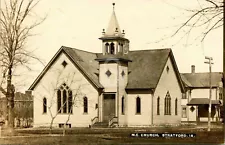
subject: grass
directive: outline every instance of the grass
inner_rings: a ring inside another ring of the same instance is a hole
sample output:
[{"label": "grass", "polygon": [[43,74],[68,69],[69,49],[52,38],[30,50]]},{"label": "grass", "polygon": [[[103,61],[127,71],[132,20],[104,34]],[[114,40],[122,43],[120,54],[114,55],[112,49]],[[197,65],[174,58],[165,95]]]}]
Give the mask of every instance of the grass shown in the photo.
[{"label": "grass", "polygon": [[[212,128],[211,132],[207,132],[206,128],[199,129],[195,127],[189,127],[160,127],[138,128],[108,128],[100,129],[90,128],[92,129],[86,128],[77,128],[67,129],[65,136],[62,136],[62,129],[53,129],[53,135],[49,135],[49,129],[30,129],[16,130],[16,134],[12,137],[0,138],[0,144],[42,144],[55,145],[89,144],[142,144],[157,143],[155,144],[164,143],[178,143],[176,144],[185,143],[224,143],[224,135],[222,127],[218,128]],[[195,133],[197,137],[193,138],[151,138],[131,137],[130,134],[133,133],[165,133],[163,132],[174,133]]]}]

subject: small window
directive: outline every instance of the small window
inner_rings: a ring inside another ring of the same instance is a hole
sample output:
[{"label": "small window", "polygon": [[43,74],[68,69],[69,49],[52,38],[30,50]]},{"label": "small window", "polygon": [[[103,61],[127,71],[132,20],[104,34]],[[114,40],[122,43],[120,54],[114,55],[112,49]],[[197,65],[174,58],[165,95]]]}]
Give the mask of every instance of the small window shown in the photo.
[{"label": "small window", "polygon": [[121,111],[122,115],[126,114],[124,112],[124,106],[125,108],[124,103],[124,97],[123,95],[121,102]]},{"label": "small window", "polygon": [[110,54],[114,54],[115,52],[115,48],[114,43],[111,43],[110,46]]},{"label": "small window", "polygon": [[160,115],[160,97],[158,97],[157,100],[157,115]]},{"label": "small window", "polygon": [[136,100],[136,114],[140,114],[141,112],[141,101],[140,97],[137,97]]},{"label": "small window", "polygon": [[186,106],[182,106],[182,118],[186,118],[187,116],[187,111]]},{"label": "small window", "polygon": [[169,66],[166,67],[167,73],[169,73]]},{"label": "small window", "polygon": [[223,98],[223,88],[220,87],[219,90],[219,99],[222,100]]},{"label": "small window", "polygon": [[47,113],[47,99],[45,98],[43,98],[43,113]]},{"label": "small window", "polygon": [[88,113],[88,101],[87,97],[84,97],[83,100],[84,109],[84,113]]},{"label": "small window", "polygon": [[182,93],[182,99],[187,99],[187,97],[186,93]]},{"label": "small window", "polygon": [[109,44],[107,42],[105,45],[105,52],[108,53],[109,53]]},{"label": "small window", "polygon": [[175,115],[179,114],[178,113],[177,108],[178,110],[177,106],[178,107],[177,103],[178,103],[177,97],[175,100]]},{"label": "small window", "polygon": [[65,68],[67,66],[67,62],[64,60],[62,63],[63,67]]}]

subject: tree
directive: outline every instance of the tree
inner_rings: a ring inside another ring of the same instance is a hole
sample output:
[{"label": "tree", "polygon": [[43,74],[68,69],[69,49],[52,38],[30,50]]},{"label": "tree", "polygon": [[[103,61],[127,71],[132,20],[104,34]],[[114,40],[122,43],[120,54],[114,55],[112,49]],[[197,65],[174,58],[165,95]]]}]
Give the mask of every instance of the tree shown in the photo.
[{"label": "tree", "polygon": [[39,58],[32,54],[32,50],[26,49],[26,42],[29,37],[32,36],[31,33],[32,30],[43,22],[45,18],[40,20],[38,20],[33,23],[29,24],[28,18],[32,17],[32,11],[35,6],[39,3],[39,0],[4,0],[4,4],[0,11],[0,28],[1,32],[0,39],[1,44],[0,47],[0,67],[3,68],[3,77],[6,81],[6,87],[0,86],[0,91],[6,96],[7,100],[8,110],[7,108],[8,127],[13,129],[14,121],[13,109],[14,107],[14,94],[15,88],[12,83],[13,75],[12,71],[18,68],[18,66],[24,66],[29,69],[28,63],[30,59],[35,59],[41,62]]},{"label": "tree", "polygon": [[[64,70],[59,70],[57,69],[53,71],[55,76],[55,81],[50,82],[47,84],[44,83],[40,85],[43,91],[37,93],[36,98],[37,99],[43,103],[43,112],[50,116],[49,131],[50,135],[52,132],[54,121],[60,113],[64,112],[64,109],[67,108],[66,115],[67,115],[61,127],[63,128],[63,135],[65,135],[66,129],[68,127],[68,123],[70,120],[71,115],[73,112],[73,108],[83,106],[83,96],[88,95],[84,93],[83,94],[82,89],[91,84],[82,83],[82,78],[77,78],[76,73],[77,72],[70,72],[68,73]],[[64,94],[64,89],[66,89],[68,94],[68,98],[64,101],[64,95],[63,97],[62,104],[58,105],[58,93],[65,95]],[[38,97],[42,97],[40,96],[48,96],[43,98],[43,100]]]}]

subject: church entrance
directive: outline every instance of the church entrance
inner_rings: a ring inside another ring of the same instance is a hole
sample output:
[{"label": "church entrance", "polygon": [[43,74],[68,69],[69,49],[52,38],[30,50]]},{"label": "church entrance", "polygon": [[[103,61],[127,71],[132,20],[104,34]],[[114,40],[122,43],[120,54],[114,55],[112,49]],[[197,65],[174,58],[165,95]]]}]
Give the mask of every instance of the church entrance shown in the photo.
[{"label": "church entrance", "polygon": [[103,105],[103,122],[107,122],[115,116],[115,94],[104,94]]}]

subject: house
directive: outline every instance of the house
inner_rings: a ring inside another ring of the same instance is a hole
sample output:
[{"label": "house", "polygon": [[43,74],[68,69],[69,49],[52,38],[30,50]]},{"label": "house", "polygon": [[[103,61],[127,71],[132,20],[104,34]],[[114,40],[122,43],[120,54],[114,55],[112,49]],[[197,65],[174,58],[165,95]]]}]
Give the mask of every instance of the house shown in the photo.
[{"label": "house", "polygon": [[[209,100],[210,88],[209,77],[210,73],[209,72],[197,73],[195,71],[195,66],[193,65],[191,66],[192,70],[191,73],[182,73],[181,76],[184,83],[185,84],[186,92],[182,97],[181,103],[182,107],[182,122],[192,122],[196,123],[203,122],[207,122],[208,120],[208,114]],[[222,85],[222,79],[223,75],[222,72],[212,72],[211,75],[212,94],[211,101],[212,104],[211,119],[212,122],[216,122],[220,121],[220,108],[223,102]]]},{"label": "house", "polygon": [[[18,127],[30,127],[32,126],[33,118],[33,99],[29,91],[26,91],[25,94],[20,92],[16,92],[14,96],[14,112],[15,122],[14,120],[15,125],[13,126]],[[4,124],[7,124],[6,118],[4,117],[7,117],[7,102],[6,97],[2,97],[1,99],[0,97],[0,121],[4,122]]]},{"label": "house", "polygon": [[34,127],[47,126],[51,125],[55,127],[62,127],[65,123],[69,127],[87,127],[91,125],[101,124],[131,127],[134,126],[147,126],[161,124],[177,124],[181,123],[181,99],[185,89],[171,49],[156,49],[132,51],[129,50],[129,39],[125,38],[125,31],[120,29],[114,9],[107,30],[103,29],[102,36],[99,38],[102,43],[102,53],[89,52],[70,47],[62,46],[50,61],[33,83],[29,89],[34,97]]}]

